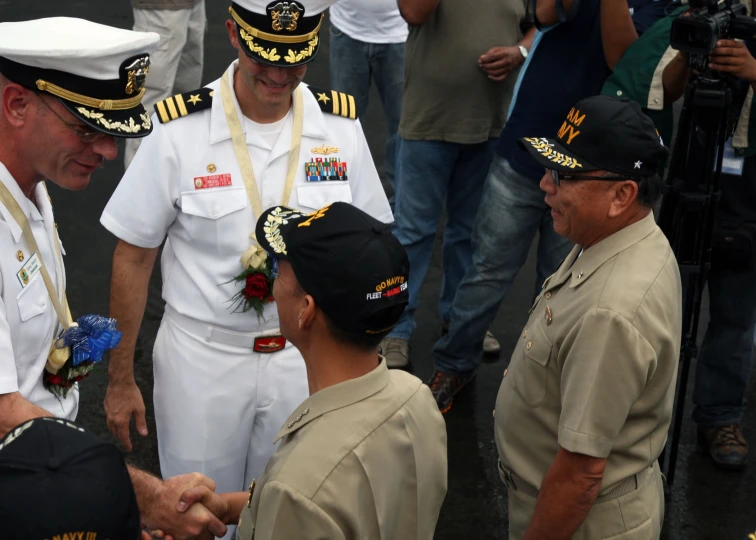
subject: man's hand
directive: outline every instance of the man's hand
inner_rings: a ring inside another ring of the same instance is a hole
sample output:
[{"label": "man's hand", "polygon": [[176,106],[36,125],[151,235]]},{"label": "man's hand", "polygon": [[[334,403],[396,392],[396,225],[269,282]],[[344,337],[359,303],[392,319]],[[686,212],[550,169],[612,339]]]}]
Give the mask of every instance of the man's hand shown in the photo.
[{"label": "man's hand", "polygon": [[489,79],[496,81],[504,80],[510,72],[523,64],[524,59],[518,46],[512,46],[510,47],[493,47],[479,58],[478,64],[486,73]]},{"label": "man's hand", "polygon": [[[149,514],[144,519],[146,525],[152,530],[158,530],[165,533],[166,537],[176,540],[195,538],[210,540],[215,536],[223,536],[226,532],[226,526],[218,516],[226,517],[228,506],[222,498],[214,493],[216,483],[197,472],[170,478],[164,481],[161,488],[153,500],[154,505]],[[180,503],[183,493],[201,487],[201,500],[210,507],[198,503],[190,506]],[[183,509],[180,513],[179,508]]]},{"label": "man's hand", "polygon": [[[195,487],[188,489],[181,494],[177,508],[177,512],[185,512],[192,509],[196,504],[200,504],[205,507],[226,524],[231,522],[229,514],[230,506],[226,499],[204,485],[200,485]],[[240,495],[247,495],[243,493]]]},{"label": "man's hand", "polygon": [[104,401],[104,405],[107,417],[107,424],[112,433],[116,436],[128,452],[133,451],[129,433],[131,417],[134,416],[136,428],[139,434],[145,437],[148,433],[145,415],[145,406],[141,393],[134,380],[130,379],[124,382],[111,382],[108,386]]},{"label": "man's hand", "polygon": [[744,43],[733,40],[719,40],[709,56],[709,68],[713,70],[731,74],[739,79],[742,79],[750,83],[756,82],[756,61],[753,57]]}]

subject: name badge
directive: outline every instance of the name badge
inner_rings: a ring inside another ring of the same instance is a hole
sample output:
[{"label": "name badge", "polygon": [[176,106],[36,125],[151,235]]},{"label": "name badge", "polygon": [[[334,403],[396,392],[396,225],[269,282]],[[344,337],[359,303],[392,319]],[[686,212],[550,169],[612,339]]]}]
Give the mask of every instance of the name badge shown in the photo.
[{"label": "name badge", "polygon": [[194,179],[194,186],[196,190],[201,189],[223,187],[232,185],[231,175],[227,173],[215,175],[196,177]]},{"label": "name badge", "polygon": [[744,164],[744,158],[735,156],[735,153],[732,142],[732,137],[726,141],[723,154],[721,173],[737,176],[742,176]]},{"label": "name badge", "polygon": [[20,269],[17,273],[17,277],[22,287],[22,288],[28,285],[31,281],[40,271],[41,265],[37,253],[35,252]]}]

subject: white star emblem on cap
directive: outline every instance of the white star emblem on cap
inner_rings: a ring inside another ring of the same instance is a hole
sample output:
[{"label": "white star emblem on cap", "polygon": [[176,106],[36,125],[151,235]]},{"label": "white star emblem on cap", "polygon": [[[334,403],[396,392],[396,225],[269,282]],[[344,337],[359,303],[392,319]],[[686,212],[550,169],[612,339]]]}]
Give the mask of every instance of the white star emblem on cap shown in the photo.
[{"label": "white star emblem on cap", "polygon": [[642,161],[638,161],[634,163],[634,168],[636,169],[640,169],[642,165]]}]

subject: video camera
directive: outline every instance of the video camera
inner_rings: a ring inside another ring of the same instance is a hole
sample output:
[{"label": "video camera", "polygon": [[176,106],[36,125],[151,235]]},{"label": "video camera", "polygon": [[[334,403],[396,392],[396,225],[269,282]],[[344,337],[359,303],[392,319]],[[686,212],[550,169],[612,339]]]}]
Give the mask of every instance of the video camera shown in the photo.
[{"label": "video camera", "polygon": [[717,39],[736,39],[747,40],[756,38],[756,19],[747,15],[747,9],[745,5],[733,0],[726,0],[720,3],[716,0],[690,0],[689,4],[692,9],[674,20],[671,28],[670,43],[672,48],[689,54],[689,64],[692,69],[702,72],[707,70],[709,53],[716,47]]}]

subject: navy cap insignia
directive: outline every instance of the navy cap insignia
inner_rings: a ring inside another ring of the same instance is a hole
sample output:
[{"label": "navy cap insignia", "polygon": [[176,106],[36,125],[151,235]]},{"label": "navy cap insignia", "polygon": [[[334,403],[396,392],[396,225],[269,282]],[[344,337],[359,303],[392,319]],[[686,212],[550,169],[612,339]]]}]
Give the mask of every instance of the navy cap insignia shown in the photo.
[{"label": "navy cap insignia", "polygon": [[292,32],[296,30],[298,21],[301,15],[304,11],[304,7],[293,1],[280,1],[270,4],[267,9],[270,13],[272,20],[272,28],[277,31],[285,30]]},{"label": "navy cap insignia", "polygon": [[140,91],[144,88],[147,75],[149,71],[149,67],[150,63],[149,56],[143,56],[135,60],[129,65],[124,68],[127,72],[127,85],[125,91],[129,95]]}]

